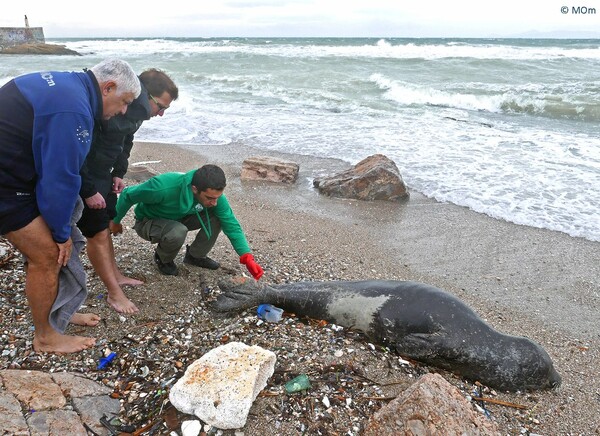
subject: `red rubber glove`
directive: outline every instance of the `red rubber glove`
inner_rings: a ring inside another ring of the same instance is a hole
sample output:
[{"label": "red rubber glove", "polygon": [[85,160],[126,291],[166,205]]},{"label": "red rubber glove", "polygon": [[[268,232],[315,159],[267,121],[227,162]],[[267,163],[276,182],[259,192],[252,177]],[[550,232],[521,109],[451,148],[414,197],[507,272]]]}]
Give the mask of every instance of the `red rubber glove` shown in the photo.
[{"label": "red rubber glove", "polygon": [[240,257],[240,263],[245,264],[248,270],[255,280],[259,280],[262,276],[264,272],[260,265],[255,262],[254,257],[251,253],[246,253]]}]

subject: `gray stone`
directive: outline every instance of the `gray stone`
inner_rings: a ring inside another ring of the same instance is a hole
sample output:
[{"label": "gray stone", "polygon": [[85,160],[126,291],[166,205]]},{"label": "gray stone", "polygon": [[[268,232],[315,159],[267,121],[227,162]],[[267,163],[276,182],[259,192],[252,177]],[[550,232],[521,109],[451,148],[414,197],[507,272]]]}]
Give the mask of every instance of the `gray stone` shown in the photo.
[{"label": "gray stone", "polygon": [[112,391],[111,389],[85,377],[84,375],[79,375],[72,373],[63,372],[61,373],[52,373],[51,376],[55,382],[59,385],[65,397],[76,398],[94,395],[109,395]]},{"label": "gray stone", "polygon": [[468,435],[472,436],[485,435],[500,435],[497,425],[476,411],[457,389],[438,374],[426,374],[392,401],[373,415],[367,424],[362,436],[389,436],[402,434],[409,435]]},{"label": "gray stone", "polygon": [[273,374],[276,357],[274,353],[257,346],[248,346],[239,342],[232,342],[211,350],[188,367],[183,377],[178,380],[171,390],[169,398],[173,406],[183,413],[194,414],[209,425],[222,429],[233,429],[240,428],[245,425],[250,408],[261,390],[265,387],[268,379]]},{"label": "gray stone", "polygon": [[64,410],[53,410],[49,411],[42,411],[33,413],[27,420],[30,427],[31,436],[63,436],[67,435],[72,436],[87,436],[87,432],[76,413],[72,411]]},{"label": "gray stone", "polygon": [[243,161],[240,180],[256,180],[291,184],[295,182],[298,176],[299,166],[296,162],[269,157],[259,156],[261,157],[252,157],[248,158]]},{"label": "gray stone", "polygon": [[20,404],[14,395],[3,390],[0,390],[0,429],[3,433],[1,434],[7,434],[19,436],[29,436],[29,432],[27,424],[22,414],[21,408]]},{"label": "gray stone", "polygon": [[79,414],[82,422],[85,423],[97,433],[103,435],[108,434],[107,430],[99,421],[102,416],[106,415],[109,420],[120,413],[120,400],[111,398],[107,395],[103,395],[101,396],[90,396],[78,398],[73,398],[73,407]]},{"label": "gray stone", "polygon": [[363,160],[350,169],[329,177],[314,178],[313,185],[320,193],[334,197],[364,200],[375,200],[398,201],[408,199],[409,193],[405,184],[395,163],[384,155],[376,154]]}]

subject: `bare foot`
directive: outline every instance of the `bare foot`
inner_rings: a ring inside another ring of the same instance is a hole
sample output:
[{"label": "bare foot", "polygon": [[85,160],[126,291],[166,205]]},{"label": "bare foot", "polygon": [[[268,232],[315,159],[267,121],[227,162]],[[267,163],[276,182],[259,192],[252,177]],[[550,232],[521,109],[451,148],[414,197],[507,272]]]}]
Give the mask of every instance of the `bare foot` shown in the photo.
[{"label": "bare foot", "polygon": [[145,283],[142,281],[134,278],[128,277],[122,275],[119,277],[117,277],[117,281],[120,286],[130,286],[134,287],[137,286],[142,285]]},{"label": "bare foot", "polygon": [[69,336],[60,334],[57,331],[46,338],[41,338],[35,335],[33,341],[33,349],[37,352],[46,352],[60,354],[75,353],[89,348],[94,346],[96,341],[94,338],[79,336]]},{"label": "bare foot", "polygon": [[127,314],[131,314],[139,312],[139,310],[135,304],[125,296],[125,294],[121,291],[117,292],[113,292],[108,294],[107,301],[110,306],[116,311],[120,313]]},{"label": "bare foot", "polygon": [[76,313],[71,317],[70,323],[82,326],[96,326],[101,319],[97,314],[87,313]]}]

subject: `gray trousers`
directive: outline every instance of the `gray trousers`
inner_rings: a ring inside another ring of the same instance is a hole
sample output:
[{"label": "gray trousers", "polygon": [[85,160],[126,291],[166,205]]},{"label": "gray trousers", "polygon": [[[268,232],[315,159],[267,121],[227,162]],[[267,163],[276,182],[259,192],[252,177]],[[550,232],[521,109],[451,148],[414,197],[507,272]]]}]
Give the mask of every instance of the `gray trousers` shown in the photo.
[{"label": "gray trousers", "polygon": [[[158,243],[156,251],[162,262],[170,262],[174,260],[185,241],[189,231],[199,230],[194,240],[189,246],[189,253],[195,258],[205,257],[213,247],[221,230],[220,221],[214,216],[210,215],[210,227],[212,231],[210,239],[208,238],[199,221],[197,215],[193,214],[185,217],[178,221],[160,218],[136,220],[135,224],[133,228],[140,237],[152,243]],[[209,228],[206,222],[204,222],[205,227]]]}]

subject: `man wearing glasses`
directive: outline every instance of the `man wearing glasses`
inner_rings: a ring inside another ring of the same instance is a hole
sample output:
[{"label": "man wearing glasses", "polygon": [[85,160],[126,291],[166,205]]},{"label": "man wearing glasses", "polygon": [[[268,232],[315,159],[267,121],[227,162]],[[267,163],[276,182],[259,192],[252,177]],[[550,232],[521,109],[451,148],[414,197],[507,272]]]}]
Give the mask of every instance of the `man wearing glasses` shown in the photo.
[{"label": "man wearing glasses", "polygon": [[80,194],[84,202],[84,210],[81,218],[77,224],[83,234],[87,239],[87,252],[90,262],[107,289],[107,302],[119,313],[130,314],[138,312],[138,308],[123,292],[122,285],[135,286],[144,283],[136,279],[124,276],[119,269],[116,262],[112,240],[109,230],[109,222],[115,215],[117,196],[125,187],[123,178],[128,168],[128,161],[133,144],[135,133],[144,121],[156,116],[162,116],[173,100],[178,99],[178,89],[168,75],[158,69],[149,69],[140,74],[141,94],[129,107],[126,113],[96,126],[90,152],[81,171],[82,183]]},{"label": "man wearing glasses", "polygon": [[162,116],[164,115],[164,111],[169,108],[169,105],[166,106],[160,103],[153,95],[149,94],[148,94],[150,99],[154,102],[158,109],[157,113],[155,114]]}]

